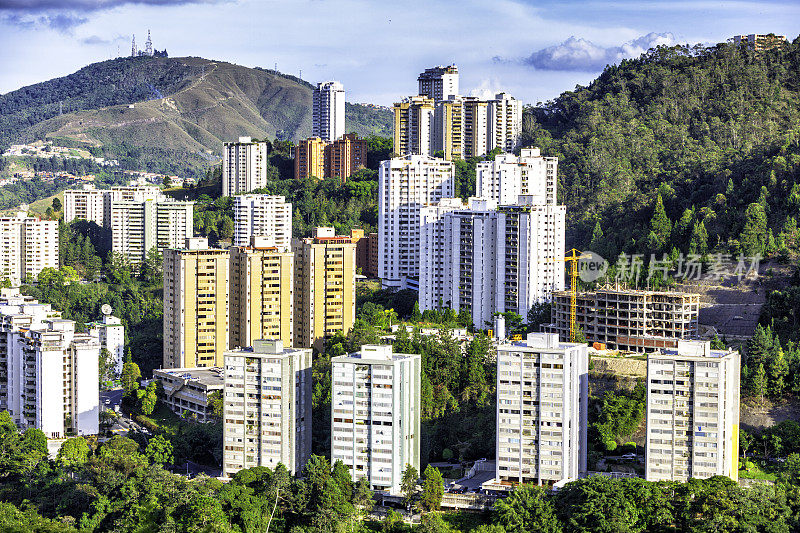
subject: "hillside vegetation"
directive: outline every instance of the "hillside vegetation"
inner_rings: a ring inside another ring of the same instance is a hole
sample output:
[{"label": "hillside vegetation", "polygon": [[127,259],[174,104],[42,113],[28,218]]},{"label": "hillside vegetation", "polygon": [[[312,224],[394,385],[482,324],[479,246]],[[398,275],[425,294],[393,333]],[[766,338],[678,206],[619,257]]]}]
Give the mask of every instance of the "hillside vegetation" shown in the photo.
[{"label": "hillside vegetation", "polygon": [[[144,169],[184,174],[187,168],[197,171],[216,161],[221,152],[222,142],[242,135],[293,140],[309,136],[311,132],[311,85],[294,77],[266,70],[199,58],[120,58],[88,66],[71,75],[28,87],[0,96],[0,148],[13,142],[52,139],[58,142],[80,142],[96,147],[107,157],[120,160],[123,167]],[[346,109],[347,128],[364,136],[373,133],[386,134],[391,115],[388,110],[349,104]],[[58,115],[62,105],[64,114]]]},{"label": "hillside vegetation", "polygon": [[592,245],[609,258],[623,251],[629,253],[700,252],[717,247],[721,252],[752,253],[793,246],[800,206],[800,39],[785,48],[758,54],[732,45],[659,47],[636,59],[609,67],[588,86],[564,93],[542,107],[526,109],[524,120],[524,144],[542,147],[543,154],[559,156],[559,196],[568,208],[569,242],[581,247]]}]

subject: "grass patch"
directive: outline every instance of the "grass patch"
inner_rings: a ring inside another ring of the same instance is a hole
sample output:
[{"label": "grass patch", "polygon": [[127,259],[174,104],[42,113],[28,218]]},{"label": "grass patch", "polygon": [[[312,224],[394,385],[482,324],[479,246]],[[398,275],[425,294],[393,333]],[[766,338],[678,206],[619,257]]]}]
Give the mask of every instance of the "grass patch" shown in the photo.
[{"label": "grass patch", "polygon": [[740,459],[740,466],[746,466],[745,468],[740,468],[739,473],[739,477],[742,479],[753,479],[760,480],[777,481],[778,475],[782,470],[781,465],[777,464],[772,464],[763,460],[747,460],[745,465],[744,461]]},{"label": "grass patch", "polygon": [[443,520],[450,526],[456,530],[463,532],[467,532],[473,530],[482,525],[488,524],[491,522],[490,517],[490,513],[486,512],[482,513],[468,512],[447,512],[442,515]]},{"label": "grass patch", "polygon": [[174,437],[178,432],[180,425],[185,422],[162,403],[158,402],[157,407],[151,415],[147,416],[139,414],[135,416],[135,420],[154,432],[161,432]]}]

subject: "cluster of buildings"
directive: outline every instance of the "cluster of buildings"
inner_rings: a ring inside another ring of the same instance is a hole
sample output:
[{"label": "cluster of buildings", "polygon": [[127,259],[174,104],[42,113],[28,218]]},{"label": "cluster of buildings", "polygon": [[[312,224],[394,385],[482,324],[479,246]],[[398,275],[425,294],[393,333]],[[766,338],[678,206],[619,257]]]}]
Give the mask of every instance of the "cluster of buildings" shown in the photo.
[{"label": "cluster of buildings", "polygon": [[737,47],[743,45],[752,50],[759,52],[785,47],[788,43],[786,36],[771,33],[767,34],[736,35],[732,37],[733,42]]},{"label": "cluster of buildings", "polygon": [[112,252],[124,255],[133,265],[143,262],[148,252],[154,248],[161,252],[167,248],[180,245],[193,235],[193,202],[179,201],[164,195],[160,187],[139,185],[114,187],[107,189],[98,189],[86,183],[81,189],[68,190],[64,191],[64,219],[67,223],[77,219],[93,222],[105,229],[110,239]]},{"label": "cluster of buildings", "polygon": [[27,215],[27,205],[22,205],[20,211],[14,216],[0,217],[0,279],[9,281],[11,285],[18,286],[29,279],[35,279],[44,268],[59,268],[59,242],[58,221],[50,220],[44,220]]},{"label": "cluster of buildings", "polygon": [[21,295],[19,289],[3,288],[0,292],[0,411],[7,410],[19,428],[40,428],[48,438],[62,438],[70,434],[87,435],[97,434],[99,430],[99,360],[103,349],[108,350],[114,371],[121,371],[124,342],[124,330],[119,320],[108,311],[100,322],[87,324],[86,332],[78,332],[74,321],[65,319],[48,304],[41,304],[31,297]]}]

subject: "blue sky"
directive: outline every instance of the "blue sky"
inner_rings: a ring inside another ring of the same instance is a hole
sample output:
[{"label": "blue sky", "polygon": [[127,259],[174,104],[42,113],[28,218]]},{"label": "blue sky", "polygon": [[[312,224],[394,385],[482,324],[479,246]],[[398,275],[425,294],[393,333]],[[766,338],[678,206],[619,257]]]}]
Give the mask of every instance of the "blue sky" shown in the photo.
[{"label": "blue sky", "polygon": [[70,73],[90,63],[129,52],[132,33],[142,48],[149,27],[156,49],[166,48],[171,56],[199,56],[251,66],[274,67],[313,82],[334,78],[345,84],[348,101],[387,104],[416,91],[416,76],[424,67],[455,62],[460,68],[462,94],[487,95],[502,89],[529,103],[544,101],[593,79],[606,63],[637,55],[653,44],[722,42],[736,33],[781,33],[793,40],[800,32],[800,3],[796,0],[726,1],[557,1],[502,0],[486,1],[253,0],[0,0],[0,93]]}]

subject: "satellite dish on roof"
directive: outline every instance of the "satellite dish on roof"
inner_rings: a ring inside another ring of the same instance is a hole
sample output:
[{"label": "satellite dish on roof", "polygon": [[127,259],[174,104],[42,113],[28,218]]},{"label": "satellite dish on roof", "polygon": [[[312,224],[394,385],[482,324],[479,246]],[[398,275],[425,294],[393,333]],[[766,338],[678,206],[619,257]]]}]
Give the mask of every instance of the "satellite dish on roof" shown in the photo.
[{"label": "satellite dish on roof", "polygon": [[108,304],[104,304],[101,308],[101,312],[106,316],[111,315],[112,311],[112,307]]}]

